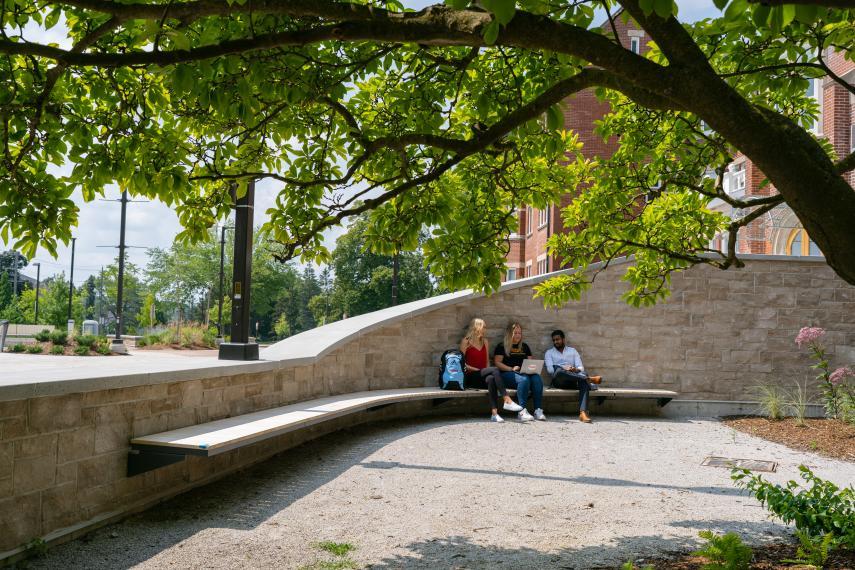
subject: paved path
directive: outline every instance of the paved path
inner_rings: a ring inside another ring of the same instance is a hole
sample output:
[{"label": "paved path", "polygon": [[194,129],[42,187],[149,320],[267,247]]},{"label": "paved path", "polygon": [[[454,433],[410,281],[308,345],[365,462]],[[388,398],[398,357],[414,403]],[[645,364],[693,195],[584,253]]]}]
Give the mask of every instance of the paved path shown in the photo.
[{"label": "paved path", "polygon": [[812,466],[818,474],[842,484],[855,482],[855,465],[804,454],[735,431],[711,420],[668,420],[610,417],[586,426],[564,416],[544,423],[495,425],[479,419],[444,418],[366,426],[335,434],[291,450],[250,470],[192,492],[117,525],[102,529],[87,538],[54,548],[31,568],[317,568],[334,558],[317,547],[318,541],[348,542],[357,548],[350,556],[358,568],[615,568],[628,559],[695,548],[698,530],[735,531],[752,544],[784,536],[788,529],[770,520],[757,502],[732,487],[728,470],[699,466],[705,455],[780,461],[780,470],[767,478],[779,482],[796,476],[799,462]]}]

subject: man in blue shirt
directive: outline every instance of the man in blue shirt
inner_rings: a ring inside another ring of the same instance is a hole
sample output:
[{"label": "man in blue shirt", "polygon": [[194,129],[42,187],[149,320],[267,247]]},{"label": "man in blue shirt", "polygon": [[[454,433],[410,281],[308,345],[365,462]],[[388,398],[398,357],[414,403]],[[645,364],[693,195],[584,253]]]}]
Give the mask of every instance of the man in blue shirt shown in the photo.
[{"label": "man in blue shirt", "polygon": [[556,330],[551,333],[553,347],[546,352],[545,359],[545,365],[552,378],[552,386],[556,388],[579,390],[580,412],[580,422],[592,423],[588,413],[588,394],[590,390],[596,390],[603,379],[599,376],[588,376],[585,370],[578,352],[565,344],[565,333],[561,330]]}]

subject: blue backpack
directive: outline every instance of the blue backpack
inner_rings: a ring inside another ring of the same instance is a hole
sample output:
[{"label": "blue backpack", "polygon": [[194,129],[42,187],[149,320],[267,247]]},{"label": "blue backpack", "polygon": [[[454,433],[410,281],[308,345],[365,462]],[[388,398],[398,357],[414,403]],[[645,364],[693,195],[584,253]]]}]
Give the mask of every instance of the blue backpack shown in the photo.
[{"label": "blue backpack", "polygon": [[445,390],[465,390],[465,359],[463,354],[457,349],[449,349],[443,353],[440,360],[439,377],[439,387]]}]

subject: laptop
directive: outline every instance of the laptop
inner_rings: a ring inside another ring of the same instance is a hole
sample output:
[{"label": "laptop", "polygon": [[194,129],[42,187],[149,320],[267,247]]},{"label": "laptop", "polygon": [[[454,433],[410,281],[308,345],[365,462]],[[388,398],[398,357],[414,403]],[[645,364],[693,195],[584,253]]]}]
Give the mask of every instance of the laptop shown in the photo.
[{"label": "laptop", "polygon": [[544,360],[530,359],[525,359],[522,363],[520,367],[520,374],[538,374],[541,372],[544,365]]}]

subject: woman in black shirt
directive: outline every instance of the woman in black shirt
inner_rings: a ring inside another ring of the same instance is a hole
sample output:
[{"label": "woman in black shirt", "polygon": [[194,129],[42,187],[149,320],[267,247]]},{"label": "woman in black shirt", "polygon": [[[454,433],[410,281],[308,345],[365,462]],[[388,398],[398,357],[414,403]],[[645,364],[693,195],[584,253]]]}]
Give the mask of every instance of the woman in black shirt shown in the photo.
[{"label": "woman in black shirt", "polygon": [[[522,326],[517,322],[511,322],[506,329],[504,341],[496,346],[494,353],[494,364],[502,373],[502,378],[507,388],[516,388],[519,405],[524,409],[518,413],[519,421],[529,421],[533,419],[545,421],[546,417],[542,409],[543,381],[539,374],[520,374],[520,368],[524,360],[531,357],[532,353],[528,345],[522,341]],[[533,396],[535,410],[533,418],[525,408],[529,393]]]}]

